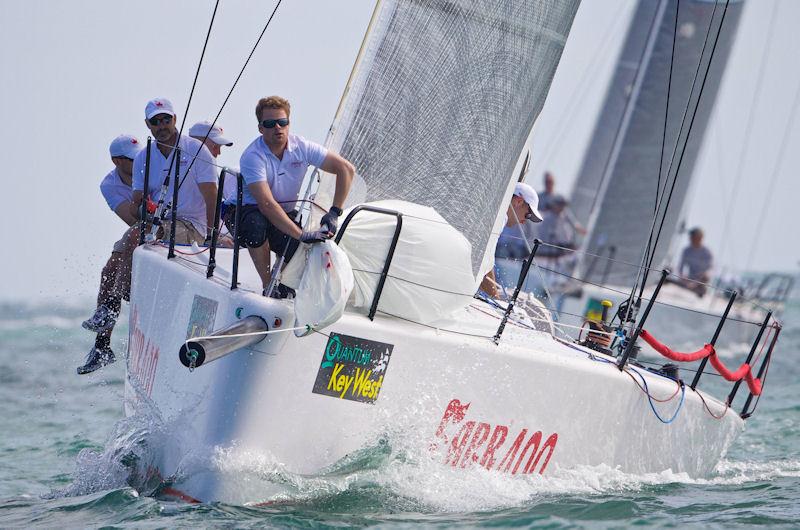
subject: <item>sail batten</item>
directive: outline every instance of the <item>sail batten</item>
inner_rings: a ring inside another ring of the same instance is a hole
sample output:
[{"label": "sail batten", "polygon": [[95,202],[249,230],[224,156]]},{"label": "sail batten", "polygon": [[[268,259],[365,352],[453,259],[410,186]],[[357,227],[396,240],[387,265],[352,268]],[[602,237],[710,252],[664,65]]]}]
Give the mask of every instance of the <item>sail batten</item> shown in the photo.
[{"label": "sail batten", "polygon": [[[472,267],[476,277],[493,251],[492,235],[505,211],[511,184],[515,179],[514,169],[535,120],[542,107],[568,35],[579,0],[532,2],[525,0],[385,0],[380,3],[332,131],[329,145],[354,163],[358,172],[348,204],[394,198],[432,207],[468,238],[472,248]],[[327,192],[322,185],[317,199],[324,204]]]}]

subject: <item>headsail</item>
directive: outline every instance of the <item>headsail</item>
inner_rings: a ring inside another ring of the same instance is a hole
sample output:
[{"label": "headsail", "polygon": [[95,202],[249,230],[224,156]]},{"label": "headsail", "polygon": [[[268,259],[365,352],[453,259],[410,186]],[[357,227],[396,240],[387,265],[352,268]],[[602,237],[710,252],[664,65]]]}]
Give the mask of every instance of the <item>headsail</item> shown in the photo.
[{"label": "headsail", "polygon": [[[670,97],[661,181],[662,187],[674,148],[688,142],[653,264],[657,267],[663,260],[676,229],[692,178],[693,169],[714,104],[741,13],[742,1],[737,1],[689,0],[641,0],[637,6],[572,196],[572,208],[578,220],[590,229],[583,248],[593,253],[607,254],[613,246],[618,260],[639,264],[647,240],[650,223],[655,207],[664,120],[668,91]],[[631,285],[637,272],[631,267],[611,264],[607,277],[605,267],[587,267],[583,273],[594,272],[585,280],[594,281],[603,275],[606,282],[618,285]],[[714,53],[708,78],[698,104],[701,80],[711,55],[712,43],[727,7],[723,27]],[[688,121],[678,138],[687,102],[690,110],[699,105],[690,135],[687,140]],[[669,80],[676,16],[678,16],[671,85]],[[700,67],[696,86],[688,101],[699,62]],[[711,42],[703,49],[707,34]]]},{"label": "headsail", "polygon": [[[537,2],[524,0],[384,0],[378,6],[344,100],[331,131],[329,145],[354,163],[358,172],[348,204],[385,199],[400,199],[435,208],[444,218],[464,234],[472,244],[472,270],[477,276],[487,253],[493,255],[492,232],[497,233],[504,218],[511,187],[516,180],[515,165],[544,102],[580,0]],[[331,187],[322,185],[316,197],[321,204],[330,204]]]}]

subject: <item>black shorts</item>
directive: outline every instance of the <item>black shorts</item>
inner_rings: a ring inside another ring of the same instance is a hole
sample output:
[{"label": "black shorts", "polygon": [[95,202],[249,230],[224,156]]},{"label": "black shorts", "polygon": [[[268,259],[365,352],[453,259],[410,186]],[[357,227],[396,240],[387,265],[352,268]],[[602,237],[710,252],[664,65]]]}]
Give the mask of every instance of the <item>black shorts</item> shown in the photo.
[{"label": "black shorts", "polygon": [[[299,241],[282,232],[271,223],[259,210],[257,205],[243,205],[240,220],[241,225],[236,236],[240,245],[244,247],[258,248],[268,241],[270,250],[280,256],[284,256],[288,262],[298,247]],[[224,221],[231,234],[235,233],[236,206],[231,206],[225,209]],[[286,213],[300,228],[301,223],[295,220],[297,211]]]}]

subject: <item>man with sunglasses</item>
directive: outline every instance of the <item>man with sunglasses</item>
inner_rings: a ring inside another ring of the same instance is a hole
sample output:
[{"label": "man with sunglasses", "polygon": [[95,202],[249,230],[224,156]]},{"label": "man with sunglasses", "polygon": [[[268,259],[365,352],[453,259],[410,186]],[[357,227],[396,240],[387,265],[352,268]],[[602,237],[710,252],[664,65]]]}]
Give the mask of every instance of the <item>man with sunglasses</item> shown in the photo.
[{"label": "man with sunglasses", "polygon": [[[241,245],[247,247],[264,286],[270,282],[270,250],[290,260],[300,242],[318,242],[333,236],[355,173],[355,167],[342,157],[320,145],[290,133],[290,103],[279,95],[260,99],[256,107],[259,135],[244,151],[240,160],[240,171],[245,182],[238,238]],[[320,170],[336,175],[336,185],[332,208],[322,219],[320,229],[304,233],[296,219],[299,206],[297,203],[308,166],[317,166]],[[232,234],[236,208],[230,208],[224,220]],[[278,296],[285,296],[287,290],[281,289]]]},{"label": "man with sunglasses", "polygon": [[[150,163],[148,195],[157,199],[165,177],[170,176],[166,201],[170,201],[173,195],[172,191],[177,182],[178,187],[177,220],[174,240],[179,244],[203,243],[207,238],[207,227],[212,226],[216,200],[217,186],[216,168],[209,150],[199,141],[186,135],[179,135],[176,125],[176,116],[170,101],[163,98],[157,98],[148,102],[145,109],[145,122],[154,139],[150,149]],[[108,296],[98,300],[98,305],[93,316],[83,322],[83,327],[98,334],[95,345],[90,352],[85,364],[77,369],[79,374],[89,373],[115,360],[104,336],[110,337],[118,316],[122,299],[129,299],[133,252],[138,244],[139,226],[137,221],[125,234],[122,239],[122,250],[113,284],[109,290]],[[144,197],[144,175],[147,150],[143,149],[134,156],[132,167],[132,193],[129,212],[134,219],[138,220],[140,215],[140,205]],[[170,237],[171,223],[165,222],[158,235],[165,240]],[[176,165],[175,160],[176,146],[180,148],[180,173],[176,176]]]},{"label": "man with sunglasses", "polygon": [[[128,226],[135,224],[136,218],[129,212],[132,201],[132,172],[133,160],[143,147],[135,136],[122,134],[111,142],[109,149],[111,160],[115,167],[101,182],[100,190],[110,209]],[[98,307],[103,306],[110,307],[114,311],[119,312],[119,298],[113,297],[113,289],[121,262],[123,261],[126,243],[126,235],[114,244],[112,252],[102,271],[97,301]],[[111,331],[101,330],[96,337],[95,344],[91,350],[84,365],[78,368],[78,373],[89,373],[104,365],[114,361],[114,354],[110,347]],[[84,321],[83,327],[91,330],[93,320]]]}]

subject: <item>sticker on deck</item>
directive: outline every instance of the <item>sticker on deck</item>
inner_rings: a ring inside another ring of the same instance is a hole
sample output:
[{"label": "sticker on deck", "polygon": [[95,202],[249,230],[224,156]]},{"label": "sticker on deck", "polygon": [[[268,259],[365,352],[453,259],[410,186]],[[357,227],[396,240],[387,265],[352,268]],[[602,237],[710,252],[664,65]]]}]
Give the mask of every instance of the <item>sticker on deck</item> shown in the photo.
[{"label": "sticker on deck", "polygon": [[378,398],[394,345],[335,333],[331,333],[325,349],[312,392],[318,394],[365,403],[374,403]]},{"label": "sticker on deck", "polygon": [[186,339],[205,336],[212,332],[218,305],[218,301],[197,295],[194,298],[187,328]]}]

